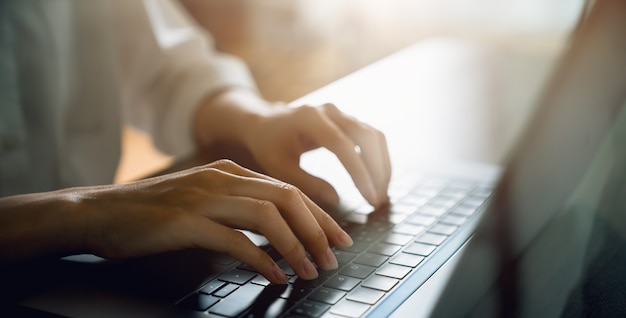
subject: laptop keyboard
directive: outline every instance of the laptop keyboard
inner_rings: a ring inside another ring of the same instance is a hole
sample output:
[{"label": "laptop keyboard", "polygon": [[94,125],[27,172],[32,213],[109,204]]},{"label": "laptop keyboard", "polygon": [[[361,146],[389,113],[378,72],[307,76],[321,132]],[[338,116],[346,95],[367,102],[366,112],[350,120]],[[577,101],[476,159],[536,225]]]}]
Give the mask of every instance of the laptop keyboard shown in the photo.
[{"label": "laptop keyboard", "polygon": [[469,220],[478,218],[478,211],[492,193],[492,186],[464,180],[450,181],[430,178],[417,186],[396,184],[390,189],[391,205],[383,210],[372,211],[370,207],[360,202],[346,205],[346,220],[339,222],[354,240],[352,247],[333,249],[340,267],[333,271],[320,271],[317,279],[309,281],[299,279],[289,266],[271,246],[265,247],[267,251],[290,278],[288,285],[274,285],[245,264],[234,262],[232,268],[177,303],[179,307],[212,315],[230,317],[360,317],[366,315],[377,304],[394,292],[409,277],[420,275],[422,284],[434,271],[433,267],[424,266],[442,247],[454,243],[452,253],[465,242],[471,232],[460,239],[452,240]]}]

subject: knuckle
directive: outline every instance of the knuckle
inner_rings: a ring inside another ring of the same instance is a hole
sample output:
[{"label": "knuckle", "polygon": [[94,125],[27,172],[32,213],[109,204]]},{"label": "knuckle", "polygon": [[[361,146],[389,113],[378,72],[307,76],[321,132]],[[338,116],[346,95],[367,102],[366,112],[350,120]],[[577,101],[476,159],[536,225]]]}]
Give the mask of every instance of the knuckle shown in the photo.
[{"label": "knuckle", "polygon": [[282,192],[281,196],[285,198],[288,202],[292,203],[296,203],[300,201],[301,199],[301,191],[296,187],[290,184],[286,183],[278,183],[277,186]]},{"label": "knuckle", "polygon": [[209,164],[211,167],[222,168],[231,168],[239,166],[236,163],[229,159],[221,159]]},{"label": "knuckle", "polygon": [[255,203],[256,207],[256,211],[260,218],[264,220],[266,219],[271,221],[275,220],[276,217],[280,215],[280,214],[277,208],[272,202],[265,200],[256,200]]}]

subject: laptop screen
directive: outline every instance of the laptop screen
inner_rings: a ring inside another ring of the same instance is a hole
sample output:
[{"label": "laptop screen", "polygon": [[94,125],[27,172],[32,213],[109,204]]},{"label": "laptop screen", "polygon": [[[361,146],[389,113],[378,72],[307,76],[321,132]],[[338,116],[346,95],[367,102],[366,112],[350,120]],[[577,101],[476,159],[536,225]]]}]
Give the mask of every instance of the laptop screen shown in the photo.
[{"label": "laptop screen", "polygon": [[437,307],[435,315],[465,315],[470,312],[480,315],[530,316],[583,315],[590,313],[607,313],[624,308],[626,249],[626,107],[626,38],[622,31],[626,29],[626,4],[621,1],[598,1],[579,29],[544,95],[543,101],[523,138],[512,155],[493,200],[474,238],[466,250]]}]

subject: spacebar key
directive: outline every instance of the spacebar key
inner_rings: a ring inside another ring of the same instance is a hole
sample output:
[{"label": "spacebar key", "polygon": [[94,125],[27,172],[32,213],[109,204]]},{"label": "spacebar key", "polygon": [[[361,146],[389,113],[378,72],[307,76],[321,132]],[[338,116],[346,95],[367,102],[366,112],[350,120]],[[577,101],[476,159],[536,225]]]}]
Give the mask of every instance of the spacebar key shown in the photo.
[{"label": "spacebar key", "polygon": [[239,288],[227,297],[219,302],[210,309],[210,313],[216,314],[228,317],[236,317],[242,313],[256,302],[259,295],[263,292],[264,288],[265,287],[253,284],[245,284]]}]

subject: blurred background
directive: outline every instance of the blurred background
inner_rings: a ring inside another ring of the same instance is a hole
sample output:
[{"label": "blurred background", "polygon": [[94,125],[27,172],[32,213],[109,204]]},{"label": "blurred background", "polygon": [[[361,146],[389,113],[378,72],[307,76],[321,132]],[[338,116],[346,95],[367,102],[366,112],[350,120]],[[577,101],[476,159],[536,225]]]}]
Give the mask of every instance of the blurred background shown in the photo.
[{"label": "blurred background", "polygon": [[[218,49],[238,56],[248,64],[256,80],[261,93],[268,100],[289,102],[397,51],[425,39],[444,36],[464,39],[518,54],[554,55],[559,52],[579,17],[585,0],[358,0],[179,0],[198,23],[212,34]],[[174,160],[154,149],[148,136],[128,126],[124,131],[122,158],[115,182],[123,182],[139,178],[169,165]]]}]

